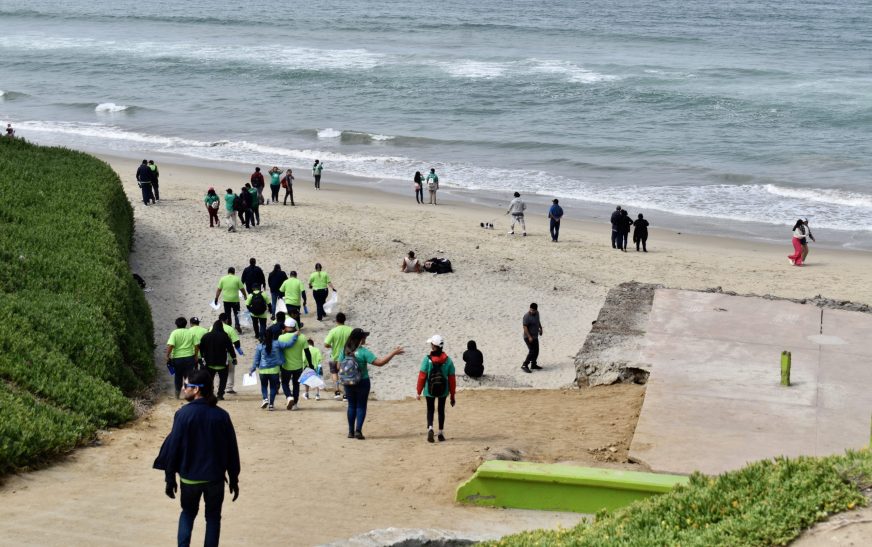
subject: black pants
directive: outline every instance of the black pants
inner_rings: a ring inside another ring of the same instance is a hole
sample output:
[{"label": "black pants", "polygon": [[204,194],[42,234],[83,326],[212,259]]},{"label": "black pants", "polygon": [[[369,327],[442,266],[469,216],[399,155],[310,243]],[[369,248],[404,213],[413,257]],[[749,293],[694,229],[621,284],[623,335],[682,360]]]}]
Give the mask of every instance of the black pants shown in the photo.
[{"label": "black pants", "polygon": [[320,185],[321,175],[314,175],[315,187],[316,189],[320,189]]},{"label": "black pants", "polygon": [[152,182],[153,195],[156,200],[160,200],[159,191],[159,184],[156,180]]},{"label": "black pants", "polygon": [[283,204],[286,205],[287,203],[288,198],[290,197],[291,203],[293,207],[295,205],[294,201],[293,190],[292,186],[288,186],[285,190],[285,192]]},{"label": "black pants", "polygon": [[228,369],[226,366],[220,369],[216,369],[207,367],[206,369],[209,373],[211,377],[211,381],[214,387],[214,379],[217,374],[219,378],[219,384],[217,394],[220,398],[224,396],[228,377]]},{"label": "black pants", "polygon": [[252,322],[255,336],[260,339],[266,335],[267,323],[267,319],[265,318],[256,317],[252,315]]},{"label": "black pants", "polygon": [[415,189],[415,194],[417,203],[422,204],[424,203],[423,198],[423,188],[417,188],[419,189]]},{"label": "black pants", "polygon": [[250,219],[252,224],[260,225],[260,222],[259,207],[256,207],[251,209],[251,215]]},{"label": "black pants", "polygon": [[640,243],[643,249],[645,253],[647,251],[646,243],[648,237],[647,233],[644,234],[634,235],[634,239],[636,246],[636,250],[639,251]]},{"label": "black pants", "polygon": [[234,325],[238,328],[240,327],[239,318],[240,306],[240,302],[227,302],[223,302],[224,308],[224,312],[229,320],[232,320]]},{"label": "black pants", "polygon": [[180,501],[182,510],[179,519],[177,539],[178,545],[186,547],[190,545],[193,527],[199,508],[200,498],[204,498],[206,527],[204,546],[209,547],[217,547],[219,543],[221,523],[221,513],[224,497],[224,483],[220,481],[212,481],[207,483],[190,485],[181,482],[180,489]]},{"label": "black pants", "polygon": [[325,311],[323,306],[327,299],[329,291],[325,288],[326,289],[319,289],[313,290],[313,296],[316,302],[317,312],[317,319],[321,320],[327,315]]},{"label": "black pants", "polygon": [[291,371],[281,368],[281,385],[283,393],[286,397],[292,396],[296,404],[299,402],[300,384],[299,380],[304,369],[300,369]]},{"label": "black pants", "polygon": [[539,353],[539,344],[538,337],[534,337],[531,342],[525,336],[524,341],[528,348],[528,353],[524,361],[523,365],[536,365]]},{"label": "black pants", "polygon": [[611,232],[611,240],[612,248],[619,249],[621,248],[621,234],[619,230],[613,228]]},{"label": "black pants", "polygon": [[433,427],[434,413],[436,405],[436,401],[438,398],[438,428],[441,432],[444,428],[445,418],[445,410],[447,397],[441,397],[437,398],[433,397],[425,397],[427,406],[427,422],[428,428]]},{"label": "black pants", "polygon": [[191,357],[178,358],[172,359],[173,365],[175,367],[174,384],[177,396],[181,392],[184,380],[195,370],[197,364],[195,359],[192,355]]},{"label": "black pants", "polygon": [[154,202],[154,197],[151,183],[141,183],[140,187],[144,204],[147,205],[151,202]]},{"label": "black pants", "polygon": [[622,232],[621,235],[620,244],[621,242],[620,248],[625,251],[626,251],[627,246],[628,242],[629,232]]}]

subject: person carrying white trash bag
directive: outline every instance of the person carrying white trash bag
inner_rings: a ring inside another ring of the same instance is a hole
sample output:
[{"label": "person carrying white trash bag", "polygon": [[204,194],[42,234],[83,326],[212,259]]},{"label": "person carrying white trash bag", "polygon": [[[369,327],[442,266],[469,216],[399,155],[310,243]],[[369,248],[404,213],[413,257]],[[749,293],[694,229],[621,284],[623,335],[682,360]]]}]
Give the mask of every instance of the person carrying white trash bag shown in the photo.
[{"label": "person carrying white trash bag", "polygon": [[315,389],[315,400],[320,402],[320,390],[327,387],[322,378],[322,371],[321,364],[323,357],[321,352],[315,345],[314,340],[310,338],[308,341],[308,353],[306,356],[307,366],[300,378],[300,383],[306,388],[302,398],[309,400],[310,387]]},{"label": "person carrying white trash bag", "polygon": [[338,297],[338,293],[334,290],[329,298],[323,305],[324,312],[328,315],[333,315],[334,311],[338,309],[338,304],[339,300]]}]

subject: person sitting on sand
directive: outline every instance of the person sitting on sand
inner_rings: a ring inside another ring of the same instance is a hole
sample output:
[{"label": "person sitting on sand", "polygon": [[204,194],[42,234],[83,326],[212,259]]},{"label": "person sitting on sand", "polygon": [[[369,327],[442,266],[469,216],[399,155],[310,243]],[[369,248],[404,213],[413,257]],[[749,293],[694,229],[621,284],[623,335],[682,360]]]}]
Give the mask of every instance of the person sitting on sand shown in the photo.
[{"label": "person sitting on sand", "polygon": [[482,352],[477,349],[476,341],[470,340],[467,344],[467,349],[462,356],[465,364],[464,368],[464,372],[466,376],[477,379],[482,377],[484,375],[483,356]]},{"label": "person sitting on sand", "polygon": [[420,262],[416,257],[415,252],[410,250],[407,257],[404,257],[403,262],[401,268],[401,272],[406,273],[422,273],[422,268]]},{"label": "person sitting on sand", "polygon": [[445,403],[449,396],[451,407],[455,406],[456,381],[454,364],[450,357],[443,352],[444,340],[441,335],[435,334],[427,341],[430,345],[430,353],[423,358],[417,381],[417,400],[420,400],[422,391],[426,400],[427,406],[427,442],[434,443],[433,421],[438,399],[438,438],[439,442],[444,442]]}]

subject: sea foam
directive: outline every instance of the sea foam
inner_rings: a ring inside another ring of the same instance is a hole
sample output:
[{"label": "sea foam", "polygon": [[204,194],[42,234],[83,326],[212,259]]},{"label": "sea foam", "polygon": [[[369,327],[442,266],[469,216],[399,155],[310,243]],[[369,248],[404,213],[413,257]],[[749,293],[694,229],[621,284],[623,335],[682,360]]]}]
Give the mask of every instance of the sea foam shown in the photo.
[{"label": "sea foam", "polygon": [[102,113],[115,113],[125,111],[129,108],[127,105],[120,105],[110,102],[98,104],[95,108],[95,112]]}]

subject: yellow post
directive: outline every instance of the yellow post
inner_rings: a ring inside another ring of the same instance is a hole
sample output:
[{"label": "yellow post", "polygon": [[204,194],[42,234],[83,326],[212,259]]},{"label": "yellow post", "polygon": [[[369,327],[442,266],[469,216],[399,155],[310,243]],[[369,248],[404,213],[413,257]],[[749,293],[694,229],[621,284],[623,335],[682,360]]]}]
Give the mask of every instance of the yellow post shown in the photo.
[{"label": "yellow post", "polygon": [[783,351],[781,355],[781,386],[790,386],[791,355],[791,352],[787,351]]}]

